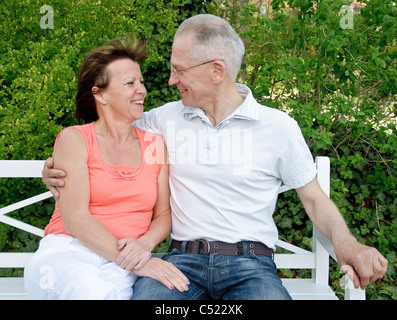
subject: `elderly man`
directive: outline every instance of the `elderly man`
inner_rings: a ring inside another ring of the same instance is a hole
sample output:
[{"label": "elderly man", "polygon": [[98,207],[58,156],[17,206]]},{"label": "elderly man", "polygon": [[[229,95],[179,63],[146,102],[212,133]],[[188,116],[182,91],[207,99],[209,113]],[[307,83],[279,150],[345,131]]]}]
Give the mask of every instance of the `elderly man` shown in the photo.
[{"label": "elderly man", "polygon": [[[172,47],[170,85],[176,85],[182,97],[181,101],[173,102],[147,112],[143,119],[133,124],[139,128],[161,134],[166,142],[169,154],[172,219],[172,241],[170,251],[164,258],[179,268],[190,280],[189,290],[183,292],[168,289],[159,282],[148,277],[143,277],[136,282],[134,299],[291,299],[277,275],[272,255],[279,234],[272,218],[279,188],[282,182],[296,190],[310,218],[318,229],[332,241],[340,264],[348,269],[356,287],[364,288],[371,282],[383,276],[387,269],[387,260],[375,249],[359,244],[350,232],[337,208],[322,191],[317,181],[313,158],[296,122],[283,112],[260,105],[255,101],[249,88],[235,82],[245,51],[244,44],[234,30],[224,19],[211,15],[197,15],[183,22],[176,33]],[[62,186],[57,170],[44,168],[45,181],[48,186]]]}]

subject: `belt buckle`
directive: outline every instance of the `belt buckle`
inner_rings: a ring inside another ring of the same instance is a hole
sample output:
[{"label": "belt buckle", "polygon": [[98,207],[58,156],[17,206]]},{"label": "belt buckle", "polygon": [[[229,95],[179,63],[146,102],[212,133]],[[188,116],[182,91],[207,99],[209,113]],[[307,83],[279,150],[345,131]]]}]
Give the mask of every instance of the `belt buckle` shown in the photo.
[{"label": "belt buckle", "polygon": [[210,252],[210,244],[208,240],[204,239],[200,239],[196,241],[200,242],[199,243],[203,245],[203,250],[202,254],[208,255]]}]

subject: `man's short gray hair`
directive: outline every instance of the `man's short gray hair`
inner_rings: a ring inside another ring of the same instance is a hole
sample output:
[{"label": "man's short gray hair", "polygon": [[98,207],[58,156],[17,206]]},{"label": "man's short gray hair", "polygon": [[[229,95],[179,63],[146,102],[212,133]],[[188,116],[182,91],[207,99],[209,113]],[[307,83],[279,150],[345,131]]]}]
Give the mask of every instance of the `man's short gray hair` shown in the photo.
[{"label": "man's short gray hair", "polygon": [[214,15],[206,14],[199,14],[184,21],[177,30],[174,40],[181,36],[192,36],[192,47],[190,50],[189,57],[206,60],[219,59],[223,60],[227,66],[230,77],[235,80],[240,69],[245,51],[244,43],[227,21]]}]

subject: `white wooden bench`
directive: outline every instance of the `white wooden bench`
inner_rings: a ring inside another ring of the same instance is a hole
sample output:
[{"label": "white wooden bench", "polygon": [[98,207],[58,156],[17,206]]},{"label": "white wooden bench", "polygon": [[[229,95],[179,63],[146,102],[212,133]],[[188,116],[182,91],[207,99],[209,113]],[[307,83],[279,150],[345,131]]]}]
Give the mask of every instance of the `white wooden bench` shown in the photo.
[{"label": "white wooden bench", "polygon": [[[279,269],[312,269],[311,278],[307,279],[282,279],[285,286],[293,298],[297,300],[320,300],[338,299],[328,284],[329,278],[329,256],[336,260],[332,243],[314,228],[313,235],[313,248],[311,252],[282,241],[277,242],[277,246],[287,250],[291,253],[275,253],[275,261]],[[40,160],[31,161],[17,160],[0,160],[0,178],[40,178],[44,162]],[[7,216],[5,214],[51,197],[50,191],[41,194],[4,207],[0,209],[0,223],[4,223],[42,237],[44,230]],[[22,278],[10,277],[12,278],[0,277],[0,299],[27,299]],[[0,268],[24,268],[31,257],[33,253],[0,252]],[[316,157],[319,184],[329,197],[330,191],[330,163],[328,157]],[[355,289],[349,278],[345,275],[344,286],[346,300],[365,300],[365,290]],[[281,186],[279,193],[289,190],[286,186]]]}]

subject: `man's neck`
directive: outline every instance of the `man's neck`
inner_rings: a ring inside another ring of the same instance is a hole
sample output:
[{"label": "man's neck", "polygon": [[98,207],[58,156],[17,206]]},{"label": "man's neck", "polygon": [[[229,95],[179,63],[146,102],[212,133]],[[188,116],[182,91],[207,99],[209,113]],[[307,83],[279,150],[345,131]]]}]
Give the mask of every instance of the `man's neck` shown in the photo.
[{"label": "man's neck", "polygon": [[214,127],[215,127],[224,120],[231,114],[244,102],[244,98],[240,94],[235,84],[227,86],[226,88],[218,88],[217,93],[212,100],[212,103],[202,108]]}]

